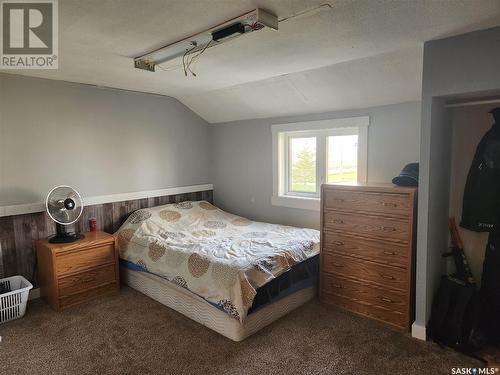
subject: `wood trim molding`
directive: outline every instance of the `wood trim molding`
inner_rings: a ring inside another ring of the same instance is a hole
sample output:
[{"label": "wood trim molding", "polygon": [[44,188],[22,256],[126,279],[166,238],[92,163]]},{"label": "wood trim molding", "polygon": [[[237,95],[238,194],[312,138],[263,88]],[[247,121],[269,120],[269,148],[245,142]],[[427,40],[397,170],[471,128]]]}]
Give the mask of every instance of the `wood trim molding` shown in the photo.
[{"label": "wood trim molding", "polygon": [[[133,200],[151,198],[181,194],[204,191],[213,190],[213,184],[203,184],[201,185],[194,185],[146,191],[123,193],[90,197],[83,197],[84,205],[87,206]],[[45,202],[34,203],[5,206],[0,206],[0,217],[27,214],[41,212],[45,211]]]},{"label": "wood trim molding", "polygon": [[[35,245],[37,240],[46,238],[56,232],[55,223],[51,220],[46,211],[0,217],[0,278],[16,275],[22,275],[37,287],[36,272],[36,258]],[[89,230],[89,217],[97,218],[97,229],[110,233],[115,233],[133,211],[185,201],[195,201],[204,200],[213,203],[213,190],[200,190],[186,193],[165,195],[154,197],[96,204],[88,204],[84,207],[81,218],[67,229],[82,233]],[[185,189],[181,191],[191,191]]]},{"label": "wood trim molding", "polygon": [[[358,116],[354,117],[338,118],[271,125],[272,139],[272,161],[273,183],[273,194],[271,199],[272,205],[319,211],[319,196],[313,197],[302,197],[298,195],[287,194],[286,190],[287,178],[287,147],[289,136],[295,134],[307,135],[318,137],[317,159],[326,161],[327,145],[327,137],[333,135],[358,134],[358,183],[366,183],[368,175],[368,128],[370,125],[370,116]],[[326,182],[327,177],[320,172],[324,167],[322,162],[317,164],[317,191],[319,195],[319,185]]]}]

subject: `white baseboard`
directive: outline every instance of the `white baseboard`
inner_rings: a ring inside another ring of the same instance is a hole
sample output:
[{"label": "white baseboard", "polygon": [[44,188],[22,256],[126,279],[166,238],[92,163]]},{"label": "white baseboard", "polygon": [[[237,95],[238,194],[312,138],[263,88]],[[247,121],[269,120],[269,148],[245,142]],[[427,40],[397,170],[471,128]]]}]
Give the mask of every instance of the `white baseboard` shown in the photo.
[{"label": "white baseboard", "polygon": [[[213,190],[213,184],[204,184],[202,185],[196,185],[177,187],[155,190],[135,192],[89,197],[83,197],[84,205],[93,205],[140,199],[171,195],[182,194],[202,191]],[[10,216],[33,213],[46,211],[45,202],[40,202],[38,203],[23,204],[8,206],[0,206],[0,217],[5,216]]]},{"label": "white baseboard", "polygon": [[28,300],[32,300],[40,298],[40,290],[39,288],[35,288],[31,290],[30,291],[29,295]]},{"label": "white baseboard", "polygon": [[418,324],[416,322],[412,324],[412,337],[425,341],[426,341],[426,327]]}]

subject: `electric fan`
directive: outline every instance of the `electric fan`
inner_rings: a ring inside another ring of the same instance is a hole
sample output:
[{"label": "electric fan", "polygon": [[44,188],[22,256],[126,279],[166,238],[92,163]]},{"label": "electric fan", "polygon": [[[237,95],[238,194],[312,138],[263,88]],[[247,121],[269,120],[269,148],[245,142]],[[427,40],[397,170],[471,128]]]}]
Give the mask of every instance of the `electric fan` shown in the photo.
[{"label": "electric fan", "polygon": [[76,233],[69,232],[66,230],[66,226],[75,223],[81,216],[83,209],[83,202],[79,193],[68,185],[61,185],[52,189],[47,196],[46,203],[46,208],[49,216],[56,224],[56,234],[49,238],[49,243],[67,243],[76,241],[83,238],[83,235]]}]

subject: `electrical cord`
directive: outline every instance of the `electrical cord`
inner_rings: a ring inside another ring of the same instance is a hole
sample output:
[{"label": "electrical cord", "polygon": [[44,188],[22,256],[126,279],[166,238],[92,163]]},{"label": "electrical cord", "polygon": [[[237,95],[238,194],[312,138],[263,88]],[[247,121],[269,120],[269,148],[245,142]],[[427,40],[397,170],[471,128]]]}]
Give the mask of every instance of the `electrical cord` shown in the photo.
[{"label": "electrical cord", "polygon": [[303,11],[299,12],[284,18],[278,20],[279,23],[284,22],[289,20],[314,11],[320,9],[324,7],[328,7],[329,9],[333,9],[333,8],[332,4],[328,3],[324,3],[316,7],[307,9]]},{"label": "electrical cord", "polygon": [[[185,76],[189,70],[195,77],[197,75],[192,72],[190,68],[192,63],[206,50],[213,40],[210,40],[202,49],[194,50],[199,46],[194,46],[194,47],[186,51],[183,56],[183,61],[181,64],[165,67],[159,64],[155,65],[157,67],[161,70],[165,72],[175,71],[182,67],[185,71]],[[200,52],[189,60],[188,59],[190,55],[195,53]]]},{"label": "electrical cord", "polygon": [[195,45],[190,49],[186,50],[186,51],[183,55],[182,60],[182,64],[184,69],[184,73],[186,77],[187,76],[187,72],[186,61],[185,59],[187,55],[195,49],[197,48],[197,45]]},{"label": "electrical cord", "polygon": [[[197,76],[191,69],[191,65],[193,62],[194,61],[199,58],[199,56],[203,54],[208,47],[209,47],[213,40],[210,40],[199,53],[192,57],[187,64],[187,68],[191,73],[192,75],[196,77]],[[189,59],[189,56],[188,57]]]}]

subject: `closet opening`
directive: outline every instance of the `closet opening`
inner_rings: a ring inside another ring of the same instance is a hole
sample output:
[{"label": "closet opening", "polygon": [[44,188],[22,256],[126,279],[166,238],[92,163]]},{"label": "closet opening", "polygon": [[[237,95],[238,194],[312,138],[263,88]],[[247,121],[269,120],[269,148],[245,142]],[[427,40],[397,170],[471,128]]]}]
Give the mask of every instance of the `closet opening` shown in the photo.
[{"label": "closet opening", "polygon": [[[500,261],[500,92],[494,92],[456,95],[444,98],[434,98],[433,103],[433,125],[435,131],[431,140],[433,155],[430,161],[429,189],[433,199],[434,207],[429,207],[429,233],[434,233],[430,243],[432,249],[428,264],[436,270],[451,277],[435,280],[433,304],[428,330],[431,335],[434,328],[432,322],[436,308],[436,302],[446,297],[443,284],[451,285],[449,280],[463,282],[469,294],[466,298],[456,292],[452,298],[453,303],[460,304],[467,298],[468,309],[461,321],[462,328],[468,325],[472,326],[473,342],[479,348],[478,355],[485,357],[492,355],[500,358]],[[449,224],[448,218],[455,218],[458,236],[454,236]],[[446,241],[449,245],[447,258],[441,256],[448,250],[442,247]],[[498,249],[492,250],[498,243]]]}]

